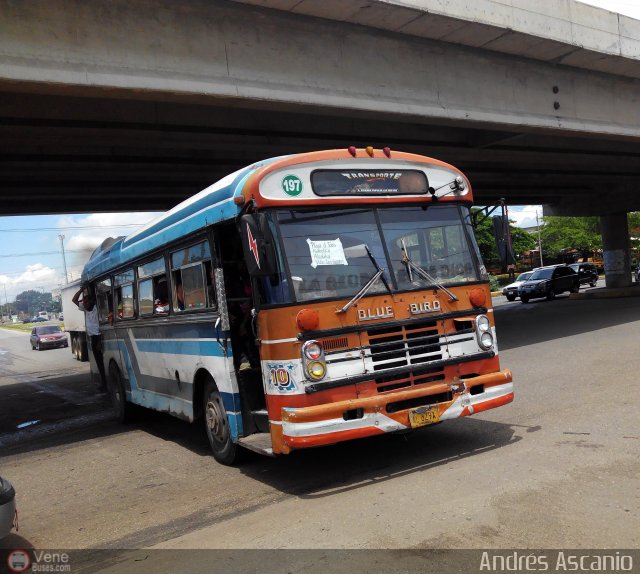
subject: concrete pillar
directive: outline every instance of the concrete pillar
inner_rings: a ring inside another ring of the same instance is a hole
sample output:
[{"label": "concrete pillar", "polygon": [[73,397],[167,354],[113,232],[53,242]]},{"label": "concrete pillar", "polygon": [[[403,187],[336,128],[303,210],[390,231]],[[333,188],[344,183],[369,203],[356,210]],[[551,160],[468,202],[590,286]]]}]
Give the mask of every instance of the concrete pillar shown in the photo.
[{"label": "concrete pillar", "polygon": [[631,286],[632,282],[630,258],[630,249],[627,216],[625,212],[600,216],[600,224],[603,240],[603,252],[606,287],[614,288]]}]

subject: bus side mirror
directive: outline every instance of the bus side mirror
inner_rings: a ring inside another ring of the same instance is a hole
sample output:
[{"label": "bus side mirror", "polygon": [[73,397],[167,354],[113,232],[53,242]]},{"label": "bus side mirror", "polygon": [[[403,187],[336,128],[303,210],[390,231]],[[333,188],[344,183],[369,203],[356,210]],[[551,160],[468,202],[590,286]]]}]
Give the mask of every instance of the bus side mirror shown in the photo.
[{"label": "bus side mirror", "polygon": [[251,276],[270,276],[275,274],[277,269],[276,259],[275,242],[265,214],[261,213],[243,215],[240,219],[240,234],[242,238],[243,251],[248,270]]}]

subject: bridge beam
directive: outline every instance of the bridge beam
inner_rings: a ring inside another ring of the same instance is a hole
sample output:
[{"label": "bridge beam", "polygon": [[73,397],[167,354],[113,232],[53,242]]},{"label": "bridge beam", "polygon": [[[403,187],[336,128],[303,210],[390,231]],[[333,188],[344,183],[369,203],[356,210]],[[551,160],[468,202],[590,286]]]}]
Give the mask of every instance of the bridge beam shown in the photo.
[{"label": "bridge beam", "polygon": [[476,122],[519,129],[524,126],[544,130],[640,137],[639,79],[611,75],[372,28],[219,0],[149,3],[143,0],[43,0],[25,3],[0,0],[0,87],[13,85],[35,90],[52,85],[68,93],[141,97],[248,105],[300,106],[392,114],[450,122]]}]

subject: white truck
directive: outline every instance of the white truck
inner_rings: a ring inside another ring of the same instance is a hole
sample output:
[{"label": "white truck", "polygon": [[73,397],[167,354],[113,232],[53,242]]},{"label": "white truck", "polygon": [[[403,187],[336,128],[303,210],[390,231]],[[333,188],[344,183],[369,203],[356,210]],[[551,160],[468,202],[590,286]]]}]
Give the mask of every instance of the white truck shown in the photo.
[{"label": "white truck", "polygon": [[71,344],[71,350],[77,360],[82,361],[88,361],[87,342],[85,320],[85,314],[73,303],[72,299],[75,294],[81,287],[81,281],[78,280],[61,288],[61,297],[62,309],[64,317],[64,330],[69,333]]}]

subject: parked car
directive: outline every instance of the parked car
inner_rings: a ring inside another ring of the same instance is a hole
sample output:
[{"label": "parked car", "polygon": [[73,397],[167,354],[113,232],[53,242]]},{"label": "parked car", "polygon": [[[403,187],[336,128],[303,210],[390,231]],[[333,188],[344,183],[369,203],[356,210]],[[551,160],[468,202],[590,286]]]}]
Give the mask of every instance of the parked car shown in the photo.
[{"label": "parked car", "polygon": [[62,322],[64,321],[64,317],[63,313],[60,313],[58,317],[58,319],[61,323]]},{"label": "parked car", "polygon": [[45,322],[48,320],[43,317],[39,316],[35,316],[30,319],[30,322]]},{"label": "parked car", "polygon": [[538,268],[532,274],[519,288],[518,292],[521,299],[522,303],[528,303],[530,299],[546,297],[550,301],[558,294],[566,291],[579,292],[579,281],[577,273],[570,267],[565,265],[557,265]]},{"label": "parked car", "polygon": [[41,317],[42,318],[46,321],[48,321],[50,318],[49,314],[45,311],[40,311],[39,313],[38,311],[37,317]]},{"label": "parked car", "polygon": [[518,295],[518,289],[523,282],[524,282],[532,275],[533,271],[522,273],[518,276],[514,282],[505,286],[502,290],[502,294],[510,301],[514,301]]},{"label": "parked car", "polygon": [[11,531],[16,523],[16,514],[15,491],[10,482],[0,476],[0,539],[6,537]]},{"label": "parked car", "polygon": [[578,274],[579,284],[588,284],[592,287],[595,287],[598,279],[598,272],[596,266],[592,263],[586,262],[581,263],[576,263],[568,265]]},{"label": "parked car", "polygon": [[67,334],[61,330],[59,325],[46,325],[44,326],[37,326],[32,328],[30,339],[32,350],[37,350],[39,351],[47,348],[68,347],[68,341]]}]

